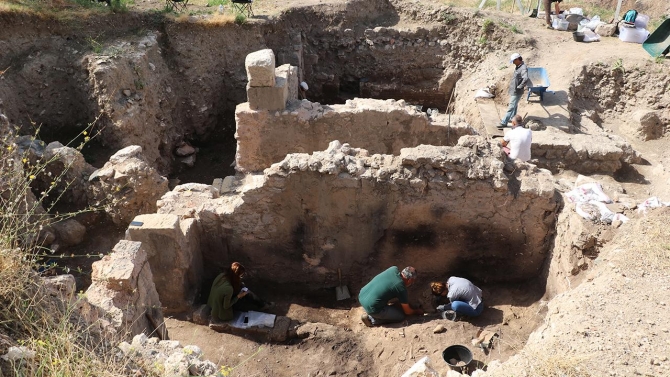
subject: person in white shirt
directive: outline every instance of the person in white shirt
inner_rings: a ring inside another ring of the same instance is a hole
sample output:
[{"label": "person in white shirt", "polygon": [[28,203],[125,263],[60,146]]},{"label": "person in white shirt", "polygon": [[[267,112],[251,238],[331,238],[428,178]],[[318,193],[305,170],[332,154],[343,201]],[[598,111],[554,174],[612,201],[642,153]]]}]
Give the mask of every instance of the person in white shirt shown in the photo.
[{"label": "person in white shirt", "polygon": [[524,162],[531,159],[531,151],[532,135],[531,130],[521,127],[522,119],[520,115],[515,115],[512,120],[512,130],[505,135],[502,142],[503,149],[508,156],[512,159],[517,159]]},{"label": "person in white shirt", "polygon": [[432,293],[440,299],[444,297],[448,299],[449,303],[436,307],[441,312],[444,319],[456,320],[456,314],[467,316],[475,317],[480,315],[483,309],[482,298],[482,290],[465,278],[451,276],[446,283],[442,282],[432,282],[430,285]]}]

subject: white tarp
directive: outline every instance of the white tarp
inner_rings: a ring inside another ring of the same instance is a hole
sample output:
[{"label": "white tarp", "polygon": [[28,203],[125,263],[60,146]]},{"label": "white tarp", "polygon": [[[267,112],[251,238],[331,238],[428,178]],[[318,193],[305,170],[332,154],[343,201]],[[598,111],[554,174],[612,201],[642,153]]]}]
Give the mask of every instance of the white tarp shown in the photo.
[{"label": "white tarp", "polygon": [[639,214],[641,212],[646,214],[647,209],[650,208],[656,208],[664,206],[670,206],[670,202],[663,202],[657,197],[650,197],[642,203],[638,205],[638,209],[637,210]]},{"label": "white tarp", "polygon": [[265,313],[253,311],[248,312],[237,312],[234,317],[230,323],[232,327],[238,328],[242,328],[242,329],[256,326],[261,327],[266,327],[273,328],[276,316],[272,314]]},{"label": "white tarp", "polygon": [[612,200],[604,193],[600,184],[596,182],[592,182],[581,185],[569,192],[565,194],[568,201],[575,204],[575,209],[578,214],[587,220],[596,221],[598,220],[606,223],[610,223],[616,220],[620,220],[624,223],[629,220],[625,215],[612,212],[605,204],[612,203]]}]

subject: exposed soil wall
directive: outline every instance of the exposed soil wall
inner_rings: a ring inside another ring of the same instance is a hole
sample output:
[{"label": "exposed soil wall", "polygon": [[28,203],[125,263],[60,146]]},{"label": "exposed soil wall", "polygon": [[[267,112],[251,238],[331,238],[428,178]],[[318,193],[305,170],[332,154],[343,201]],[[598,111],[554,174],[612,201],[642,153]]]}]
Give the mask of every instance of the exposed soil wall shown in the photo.
[{"label": "exposed soil wall", "polygon": [[519,164],[514,175],[509,177],[504,174],[500,148],[476,137],[463,137],[456,147],[423,146],[401,150],[400,156],[378,155],[367,157],[364,151],[333,143],[327,151],[312,154],[293,154],[265,171],[264,175],[249,176],[238,184],[237,192],[220,196],[210,187],[179,186],[159,200],[159,212],[197,218],[203,230],[202,251],[208,275],[213,275],[230,259],[253,263],[261,279],[271,279],[276,283],[310,283],[316,286],[335,282],[337,268],[341,268],[347,279],[356,283],[367,269],[378,270],[393,265],[412,265],[427,274],[435,275],[458,271],[483,281],[523,281],[539,274],[551,244],[557,206],[551,175],[525,164]]}]

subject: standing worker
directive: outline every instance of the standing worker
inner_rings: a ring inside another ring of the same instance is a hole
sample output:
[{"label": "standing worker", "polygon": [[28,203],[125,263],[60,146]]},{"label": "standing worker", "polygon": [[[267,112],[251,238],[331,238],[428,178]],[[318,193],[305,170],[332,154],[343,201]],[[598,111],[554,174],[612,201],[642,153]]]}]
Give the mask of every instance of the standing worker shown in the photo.
[{"label": "standing worker", "polygon": [[528,74],[528,70],[520,54],[516,53],[513,53],[510,58],[510,62],[516,66],[510,84],[509,90],[510,100],[507,112],[497,128],[500,129],[504,128],[514,115],[516,115],[519,102],[524,93],[526,85],[529,84]]},{"label": "standing worker", "polygon": [[504,151],[512,159],[517,159],[525,162],[531,159],[532,132],[522,126],[522,119],[520,115],[515,115],[512,120],[512,130],[505,135],[501,143]]},{"label": "standing worker", "polygon": [[[420,315],[424,313],[421,309],[414,309],[409,305],[407,287],[411,286],[416,280],[417,274],[416,270],[412,267],[406,267],[400,272],[397,266],[392,266],[376,276],[366,285],[362,288],[359,294],[358,299],[366,313],[361,316],[362,322],[368,327],[389,323],[395,323],[403,321],[406,315]],[[389,305],[389,301],[398,299],[400,307],[395,304]]]},{"label": "standing worker", "polygon": [[563,2],[561,0],[543,0],[544,7],[545,11],[545,17],[547,26],[548,27],[546,28],[553,29],[550,16],[551,12],[550,7],[551,9],[551,3],[554,3],[555,7],[555,14],[557,18],[560,13],[560,8],[559,3]]}]

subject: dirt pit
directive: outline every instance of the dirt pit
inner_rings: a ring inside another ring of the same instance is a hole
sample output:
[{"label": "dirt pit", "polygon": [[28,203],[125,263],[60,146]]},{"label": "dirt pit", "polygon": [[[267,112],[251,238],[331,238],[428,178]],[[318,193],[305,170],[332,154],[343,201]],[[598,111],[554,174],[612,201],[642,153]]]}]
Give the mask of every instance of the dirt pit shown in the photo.
[{"label": "dirt pit", "polygon": [[[251,20],[247,25],[212,26],[201,15],[179,20],[143,14],[105,15],[100,23],[87,20],[68,23],[2,14],[9,27],[0,32],[7,51],[1,59],[0,88],[3,111],[28,132],[33,121],[46,127],[45,140],[62,140],[95,121],[103,131],[99,140],[84,149],[84,155],[93,166],[100,168],[114,151],[129,145],[141,145],[153,166],[176,183],[206,183],[235,173],[234,107],[246,100],[244,62],[246,54],[267,46],[277,52],[278,62],[296,65],[310,85],[309,100],[332,104],[359,96],[383,99],[405,99],[409,104],[449,111],[484,134],[487,126],[472,98],[475,91],[486,86],[495,90],[494,108],[499,119],[506,105],[506,82],[510,69],[507,58],[511,52],[521,51],[529,65],[548,68],[554,92],[543,102],[521,103],[519,113],[567,135],[618,135],[643,156],[641,163],[626,163],[613,173],[596,176],[612,194],[640,202],[650,196],[669,197],[667,132],[654,141],[643,140],[630,130],[632,114],[638,107],[658,111],[667,128],[668,60],[650,61],[638,47],[609,37],[596,44],[575,44],[569,34],[543,29],[542,21],[503,13],[476,12],[397,1],[374,1],[363,4],[355,1],[288,8],[292,4],[259,3],[258,10],[266,9],[277,18]],[[218,333],[190,322],[187,315],[167,319],[171,339],[201,347],[209,360],[235,368],[234,375],[249,376],[343,375],[348,376],[399,376],[423,356],[429,356],[434,366],[443,373],[448,369],[440,353],[451,344],[468,345],[480,365],[506,361],[523,349],[532,333],[548,320],[548,302],[557,294],[571,291],[597,270],[602,247],[621,230],[589,226],[577,236],[590,235],[587,242],[553,249],[538,277],[512,284],[473,279],[484,291],[485,310],[480,318],[451,322],[429,315],[391,326],[367,328],[359,321],[362,310],[354,299],[336,302],[331,282],[320,281],[318,289],[273,288],[271,284],[249,279],[250,288],[278,305],[272,311],[309,326],[309,337],[272,345],[241,336]],[[90,235],[82,244],[60,250],[63,255],[74,255],[60,267],[81,271],[78,289],[86,289],[92,256],[109,251],[117,240],[124,237],[124,229],[102,219],[87,229]],[[423,275],[409,298],[431,310],[432,302],[426,286],[429,278],[448,279],[447,268],[443,274]],[[472,346],[470,342],[481,328],[500,334],[489,351]],[[579,177],[573,166],[552,165],[557,186],[573,183]],[[189,167],[174,150],[185,141],[198,149],[194,165]],[[549,263],[566,249],[570,266],[553,275]],[[353,294],[374,272],[349,283]],[[572,241],[573,228],[565,226],[556,237]],[[237,257],[230,251],[210,272]],[[466,266],[448,271],[469,278]],[[407,247],[424,247],[425,240],[409,241]],[[652,362],[651,375],[665,375]],[[444,325],[446,332],[434,333],[436,325]],[[482,28],[489,21],[494,21],[492,29]],[[254,269],[254,259],[244,263]],[[555,322],[570,329],[554,315]],[[156,3],[143,2],[140,8]]]}]

